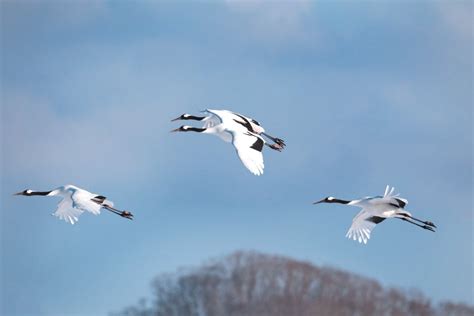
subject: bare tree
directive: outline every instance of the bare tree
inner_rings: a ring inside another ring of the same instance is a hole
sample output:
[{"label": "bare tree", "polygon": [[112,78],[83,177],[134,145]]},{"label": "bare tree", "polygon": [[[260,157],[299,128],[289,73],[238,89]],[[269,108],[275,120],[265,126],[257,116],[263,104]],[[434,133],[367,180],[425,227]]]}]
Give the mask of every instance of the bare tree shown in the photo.
[{"label": "bare tree", "polygon": [[378,282],[346,272],[326,267],[321,268],[305,262],[297,261],[283,257],[266,255],[253,252],[237,252],[228,256],[209,262],[198,268],[179,273],[159,276],[152,282],[153,298],[150,304],[143,300],[136,306],[130,307],[114,315],[121,316],[276,316],[316,316],[320,315],[349,316],[397,316],[405,315],[420,316],[439,315],[474,316],[474,308],[463,304],[443,303],[435,306],[417,290],[406,291],[390,288],[383,288]]}]

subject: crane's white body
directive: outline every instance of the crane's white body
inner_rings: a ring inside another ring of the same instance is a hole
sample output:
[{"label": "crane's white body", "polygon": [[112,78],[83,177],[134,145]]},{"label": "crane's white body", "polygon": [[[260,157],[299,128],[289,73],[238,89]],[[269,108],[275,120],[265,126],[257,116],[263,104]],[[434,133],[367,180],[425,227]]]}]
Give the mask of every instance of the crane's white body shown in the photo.
[{"label": "crane's white body", "polygon": [[371,232],[377,224],[374,220],[374,218],[379,218],[379,222],[387,218],[411,216],[411,214],[403,209],[408,202],[406,199],[398,198],[399,194],[393,194],[395,188],[391,188],[387,185],[383,196],[370,197],[366,197],[362,199],[350,201],[347,205],[361,207],[362,209],[354,218],[352,224],[347,233],[346,237],[360,242],[366,244],[370,238]]},{"label": "crane's white body", "polygon": [[45,196],[57,196],[62,198],[57,207],[56,211],[51,214],[71,224],[75,224],[78,220],[79,216],[84,212],[89,212],[98,216],[103,205],[113,207],[113,202],[108,200],[98,200],[95,198],[101,195],[90,192],[73,185],[64,185],[53,190]]},{"label": "crane's white body", "polygon": [[[260,135],[265,132],[265,129],[255,120],[249,117],[227,110],[213,110],[207,109],[202,112],[209,114],[201,121],[205,122],[204,128],[212,127],[222,123],[221,118],[232,118],[239,119],[243,118],[249,122],[252,128],[252,132]],[[228,142],[232,142],[230,140],[223,139]]]},{"label": "crane's white body", "polygon": [[[214,110],[208,109],[203,111],[209,115],[203,120],[205,130],[201,133],[216,135],[226,142],[231,142],[235,148],[238,155],[241,161],[250,172],[255,175],[263,175],[264,165],[262,150],[265,143],[264,139],[256,133],[249,131],[244,125],[249,123],[259,127],[258,125],[252,122],[253,120],[227,110]],[[264,131],[262,127],[258,131]]]},{"label": "crane's white body", "polygon": [[54,190],[47,196],[58,196],[63,198],[59,203],[56,211],[52,214],[60,219],[73,224],[77,222],[80,215],[85,211],[89,212],[95,215],[99,215],[103,204],[113,206],[113,201],[105,200],[99,204],[99,203],[92,200],[99,195],[80,188],[73,185],[65,185]]}]

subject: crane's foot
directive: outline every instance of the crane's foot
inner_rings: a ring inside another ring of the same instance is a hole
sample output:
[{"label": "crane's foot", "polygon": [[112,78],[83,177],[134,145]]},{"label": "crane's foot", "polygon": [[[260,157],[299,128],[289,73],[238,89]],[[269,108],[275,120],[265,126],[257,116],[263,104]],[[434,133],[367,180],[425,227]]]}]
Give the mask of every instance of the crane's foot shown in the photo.
[{"label": "crane's foot", "polygon": [[269,145],[270,148],[274,150],[276,150],[280,152],[281,152],[283,148],[284,147],[280,145],[275,143],[276,144],[273,144]]},{"label": "crane's foot", "polygon": [[283,150],[283,147],[287,146],[286,145],[284,141],[284,140],[277,138],[276,139],[275,137],[274,142],[282,147]]},{"label": "crane's foot", "polygon": [[133,220],[133,214],[130,212],[126,211],[122,211],[120,215],[121,216],[128,219]]},{"label": "crane's foot", "polygon": [[433,223],[429,221],[426,221],[425,224],[432,227],[437,228],[437,226]]},{"label": "crane's foot", "polygon": [[426,225],[422,226],[422,228],[429,230],[433,232],[435,232],[434,228],[431,226]]}]

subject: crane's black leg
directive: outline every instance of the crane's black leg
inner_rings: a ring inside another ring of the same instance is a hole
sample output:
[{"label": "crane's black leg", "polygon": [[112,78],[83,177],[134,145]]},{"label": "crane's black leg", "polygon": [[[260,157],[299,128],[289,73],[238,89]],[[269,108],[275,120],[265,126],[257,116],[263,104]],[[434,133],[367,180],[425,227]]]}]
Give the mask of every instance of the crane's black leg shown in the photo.
[{"label": "crane's black leg", "polygon": [[431,230],[429,231],[435,232],[434,228],[431,226],[424,224],[426,225],[421,225],[412,221],[411,221],[408,219],[404,217],[396,217],[402,220],[417,226],[427,230]]},{"label": "crane's black leg", "polygon": [[431,226],[435,228],[437,228],[435,224],[429,221],[423,221],[419,219],[415,218],[411,216],[406,215],[406,216],[415,221],[422,223],[426,225]]},{"label": "crane's black leg", "polygon": [[281,147],[282,150],[286,145],[284,141],[284,140],[277,138],[265,133],[262,133],[262,135],[263,135],[270,139]]},{"label": "crane's black leg", "polygon": [[283,147],[275,143],[276,144],[271,144],[271,145],[267,143],[264,144],[274,150],[280,151],[281,152],[283,148]]},{"label": "crane's black leg", "polygon": [[107,205],[102,205],[102,207],[106,210],[115,214],[120,215],[121,213],[121,212],[111,208]]},{"label": "crane's black leg", "polygon": [[102,207],[107,210],[120,216],[128,219],[133,220],[133,215],[131,212],[125,211],[121,211],[110,206],[111,205],[103,204]]}]

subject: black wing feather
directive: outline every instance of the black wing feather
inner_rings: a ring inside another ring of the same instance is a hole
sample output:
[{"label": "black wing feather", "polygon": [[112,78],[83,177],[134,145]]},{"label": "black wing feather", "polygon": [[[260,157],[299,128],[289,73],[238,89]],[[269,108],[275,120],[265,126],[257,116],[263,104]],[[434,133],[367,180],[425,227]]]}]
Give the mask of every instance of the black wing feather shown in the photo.
[{"label": "black wing feather", "polygon": [[385,220],[385,218],[376,216],[373,216],[368,218],[367,217],[366,221],[372,222],[376,224],[380,224],[379,223]]},{"label": "black wing feather", "polygon": [[249,147],[260,152],[262,152],[264,146],[264,142],[261,138],[257,137],[256,137],[257,139],[254,144],[253,143],[251,147]]}]

